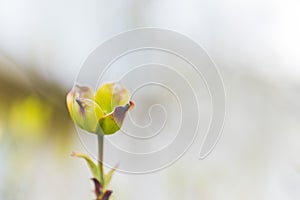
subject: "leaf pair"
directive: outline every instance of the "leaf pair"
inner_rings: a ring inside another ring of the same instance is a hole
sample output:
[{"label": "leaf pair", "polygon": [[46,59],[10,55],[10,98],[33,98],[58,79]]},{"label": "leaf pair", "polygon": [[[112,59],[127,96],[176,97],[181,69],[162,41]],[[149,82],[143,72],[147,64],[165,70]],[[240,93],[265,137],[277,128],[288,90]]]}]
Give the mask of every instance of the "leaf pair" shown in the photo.
[{"label": "leaf pair", "polygon": [[112,193],[112,191],[110,190],[103,190],[103,188],[101,184],[97,179],[93,178],[92,181],[94,182],[95,188],[95,194],[97,199],[95,200],[108,200]]},{"label": "leaf pair", "polygon": [[93,178],[92,179],[95,185],[95,193],[98,199],[99,195],[100,196],[103,198],[100,200],[105,200],[105,196],[108,199],[111,194],[111,191],[107,189],[111,181],[113,175],[116,169],[116,167],[112,169],[105,175],[104,173],[102,174],[101,170],[102,166],[96,165],[94,161],[87,155],[82,153],[77,153],[73,152],[72,155],[72,156],[80,158],[83,158],[86,162],[93,176]]}]

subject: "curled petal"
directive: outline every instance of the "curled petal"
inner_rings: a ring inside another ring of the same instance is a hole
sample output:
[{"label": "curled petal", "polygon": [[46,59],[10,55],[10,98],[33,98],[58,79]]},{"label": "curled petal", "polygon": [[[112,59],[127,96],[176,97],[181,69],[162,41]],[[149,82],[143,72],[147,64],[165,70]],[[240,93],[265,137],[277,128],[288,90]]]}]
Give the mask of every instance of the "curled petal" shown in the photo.
[{"label": "curled petal", "polygon": [[131,102],[128,103],[124,106],[119,106],[114,109],[113,116],[114,119],[119,126],[121,126],[124,120],[125,116],[127,112],[128,111],[133,108],[134,105],[133,102],[129,101]]}]

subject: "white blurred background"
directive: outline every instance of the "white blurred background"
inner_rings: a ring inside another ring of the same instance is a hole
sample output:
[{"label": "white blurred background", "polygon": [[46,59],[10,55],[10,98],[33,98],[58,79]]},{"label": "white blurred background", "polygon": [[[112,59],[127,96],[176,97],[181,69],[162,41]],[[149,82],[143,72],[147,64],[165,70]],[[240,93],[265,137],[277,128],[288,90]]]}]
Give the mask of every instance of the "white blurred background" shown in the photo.
[{"label": "white blurred background", "polygon": [[[171,167],[157,173],[136,176],[117,173],[113,180],[114,199],[173,199],[197,199],[201,200],[238,199],[296,200],[300,198],[300,58],[300,0],[234,0],[222,1],[218,0],[206,1],[188,0],[184,1],[174,0],[140,0],[86,1],[79,0],[67,1],[0,0],[0,69],[2,89],[0,107],[0,199],[92,199],[90,176],[84,162],[69,157],[70,151],[82,148],[72,127],[68,129],[71,143],[66,147],[64,142],[54,148],[66,148],[57,156],[53,146],[47,140],[53,136],[43,136],[43,140],[35,142],[8,136],[14,129],[8,126],[12,110],[8,107],[16,105],[12,101],[20,99],[18,90],[3,90],[2,88],[14,88],[28,83],[28,88],[36,87],[36,76],[41,77],[40,88],[46,88],[46,99],[52,98],[47,91],[53,82],[62,96],[71,88],[82,63],[93,49],[110,37],[123,31],[138,27],[157,27],[169,29],[185,34],[203,46],[219,68],[223,77],[227,96],[227,116],[222,138],[211,155],[203,161],[198,161],[195,152],[198,147],[193,147],[186,155]],[[23,97],[29,94],[35,96],[35,90],[25,89]],[[65,114],[63,98],[59,110]],[[49,106],[54,110],[56,104],[50,101]],[[54,122],[50,129],[60,129]],[[20,111],[16,108],[16,117]]]}]

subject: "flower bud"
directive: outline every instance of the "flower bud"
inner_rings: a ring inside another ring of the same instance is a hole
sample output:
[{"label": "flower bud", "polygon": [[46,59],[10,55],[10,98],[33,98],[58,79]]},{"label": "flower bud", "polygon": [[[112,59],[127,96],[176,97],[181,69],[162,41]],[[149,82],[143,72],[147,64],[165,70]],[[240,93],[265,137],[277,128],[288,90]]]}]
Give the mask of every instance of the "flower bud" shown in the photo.
[{"label": "flower bud", "polygon": [[129,99],[130,96],[127,90],[116,83],[106,83],[98,89],[94,96],[93,92],[91,88],[87,87],[76,86],[73,90],[69,92],[66,99],[69,112],[72,119],[80,128],[92,133],[101,134],[112,134],[118,131],[121,127],[123,123],[127,111],[131,109],[134,105]]}]

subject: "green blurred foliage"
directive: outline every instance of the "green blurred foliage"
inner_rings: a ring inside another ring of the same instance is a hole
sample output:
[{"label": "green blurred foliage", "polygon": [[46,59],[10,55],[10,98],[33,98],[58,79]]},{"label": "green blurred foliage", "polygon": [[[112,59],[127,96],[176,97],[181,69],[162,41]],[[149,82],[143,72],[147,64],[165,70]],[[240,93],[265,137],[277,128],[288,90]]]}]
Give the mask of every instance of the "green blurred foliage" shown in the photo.
[{"label": "green blurred foliage", "polygon": [[10,128],[10,133],[15,139],[19,139],[26,140],[26,139],[33,140],[39,140],[43,139],[46,135],[44,130],[48,124],[51,119],[51,115],[53,110],[52,106],[48,103],[44,103],[39,97],[35,96],[28,96],[28,97],[20,100],[16,100],[12,102],[10,109],[8,113],[9,114],[8,119],[8,125]]},{"label": "green blurred foliage", "polygon": [[68,115],[65,103],[66,90],[61,86],[53,82],[47,80],[42,76],[30,70],[24,71],[26,70],[21,71],[23,78],[16,74],[11,74],[7,68],[0,63],[0,89],[1,93],[0,100],[0,142],[4,143],[16,143],[20,146],[31,148],[35,146],[45,145],[43,144],[53,145],[54,150],[57,151],[58,155],[63,151],[67,150],[74,138],[73,124]]},{"label": "green blurred foliage", "polygon": [[[73,145],[75,141],[76,136],[73,123],[68,114],[65,101],[67,90],[62,86],[58,84],[54,81],[50,80],[34,71],[24,67],[20,68],[12,61],[5,62],[0,58],[0,153],[0,161],[2,164],[0,168],[0,198],[8,199],[22,199],[16,191],[20,187],[26,187],[27,183],[23,180],[30,174],[32,178],[33,184],[36,177],[31,172],[39,170],[38,166],[42,164],[40,160],[49,159],[55,161],[63,168],[68,166],[66,156],[70,154]],[[43,158],[44,155],[49,158]]]}]

